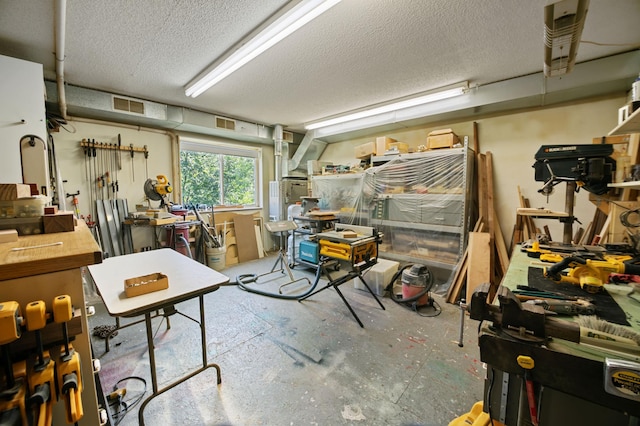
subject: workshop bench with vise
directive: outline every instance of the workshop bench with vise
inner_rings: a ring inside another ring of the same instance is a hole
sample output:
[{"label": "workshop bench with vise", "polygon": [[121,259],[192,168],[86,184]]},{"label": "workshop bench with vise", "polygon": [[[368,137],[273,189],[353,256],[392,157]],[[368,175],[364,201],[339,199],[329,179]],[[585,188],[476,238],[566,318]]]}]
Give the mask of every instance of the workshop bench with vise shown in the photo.
[{"label": "workshop bench with vise", "polygon": [[[518,285],[529,284],[533,269],[541,269],[542,263],[515,249],[509,267],[493,303],[488,303],[491,288],[487,283],[476,289],[469,304],[470,318],[481,321],[478,338],[481,359],[487,366],[484,397],[484,411],[490,413],[492,418],[506,425],[522,425],[537,424],[545,426],[564,425],[636,425],[640,418],[640,346],[595,339],[589,336],[586,329],[569,317],[557,318],[548,314],[541,305],[522,303],[516,296]],[[633,330],[640,331],[640,305],[630,296],[628,287],[605,284],[606,289],[622,310]],[[628,362],[631,368],[621,369],[615,367]],[[618,380],[621,370],[626,377],[623,384]]]}]

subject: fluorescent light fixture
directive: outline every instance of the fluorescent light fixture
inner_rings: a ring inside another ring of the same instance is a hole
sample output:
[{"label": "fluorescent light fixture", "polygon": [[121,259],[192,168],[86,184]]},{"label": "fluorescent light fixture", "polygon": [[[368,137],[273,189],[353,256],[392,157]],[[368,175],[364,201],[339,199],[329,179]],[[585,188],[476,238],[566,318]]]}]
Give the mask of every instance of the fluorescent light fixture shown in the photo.
[{"label": "fluorescent light fixture", "polygon": [[290,9],[250,40],[245,43],[233,53],[220,63],[202,73],[201,75],[187,85],[185,94],[195,98],[279,42],[341,1],[339,0],[302,0],[297,5]]},{"label": "fluorescent light fixture", "polygon": [[549,3],[544,7],[544,75],[548,77],[560,76],[570,72],[574,66],[590,0],[562,0]]},{"label": "fluorescent light fixture", "polygon": [[379,106],[333,118],[309,124],[304,127],[308,130],[312,130],[374,116],[397,111],[458,96],[464,94],[468,89],[468,83],[464,82],[451,88],[418,96]]}]

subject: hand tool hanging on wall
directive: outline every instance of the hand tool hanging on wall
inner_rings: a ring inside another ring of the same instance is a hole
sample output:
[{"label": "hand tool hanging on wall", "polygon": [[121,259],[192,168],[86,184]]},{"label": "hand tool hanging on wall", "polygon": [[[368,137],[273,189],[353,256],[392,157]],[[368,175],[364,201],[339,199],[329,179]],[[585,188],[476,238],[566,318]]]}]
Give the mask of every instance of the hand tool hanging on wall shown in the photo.
[{"label": "hand tool hanging on wall", "polygon": [[145,167],[145,179],[148,179],[148,159],[149,153],[147,147],[147,145],[144,145],[144,149]]},{"label": "hand tool hanging on wall", "polygon": [[89,172],[89,176],[87,180],[89,184],[89,188],[91,201],[90,208],[90,215],[93,215],[95,218],[94,204],[96,197],[94,184],[95,182],[95,177],[93,165],[94,165],[92,160],[93,156],[94,149],[92,145],[93,145],[90,139],[87,146],[88,152]]},{"label": "hand tool hanging on wall", "polygon": [[[5,380],[4,387],[0,388],[0,420],[9,422],[8,421],[17,417],[15,410],[17,409],[22,420],[23,426],[27,424],[27,418],[25,402],[26,388],[26,382],[24,377],[16,377],[10,351],[9,344],[20,338],[22,334],[22,328],[23,320],[19,304],[14,301],[7,301],[5,302],[0,302],[0,348],[2,352],[2,360]],[[11,424],[17,424],[14,419]]]},{"label": "hand tool hanging on wall", "polygon": [[57,378],[58,388],[61,395],[65,402],[66,419],[68,423],[74,423],[80,420],[83,416],[83,409],[81,395],[83,389],[79,354],[74,350],[69,341],[67,322],[71,320],[73,316],[73,310],[70,296],[66,295],[61,295],[53,299],[53,318],[55,323],[62,324],[64,346],[61,350],[57,371]]},{"label": "hand tool hanging on wall", "polygon": [[37,421],[37,425],[50,425],[52,417],[52,407],[56,399],[55,376],[55,364],[51,359],[48,351],[44,351],[42,340],[42,330],[46,327],[47,318],[45,302],[40,300],[29,303],[25,310],[26,326],[28,331],[34,331],[36,339],[36,357],[30,357],[29,362],[28,375],[28,379],[30,394],[28,401],[34,412],[34,417]]},{"label": "hand tool hanging on wall", "polygon": [[135,182],[134,163],[134,149],[133,144],[130,144],[130,148],[131,164],[132,177],[132,181]]},{"label": "hand tool hanging on wall", "polygon": [[105,179],[106,193],[107,199],[111,199],[111,193],[110,193],[112,185],[112,180],[111,175],[112,165],[111,161],[112,157],[111,144],[107,144],[108,150],[105,154]]},{"label": "hand tool hanging on wall", "polygon": [[114,173],[113,185],[112,183],[113,188],[112,188],[114,196],[114,200],[118,198],[118,193],[119,189],[118,184],[118,172],[121,167],[120,166],[119,156],[120,154],[119,146],[115,144],[115,149],[116,149],[113,154],[113,161],[114,165],[113,169]]},{"label": "hand tool hanging on wall", "polygon": [[121,170],[122,168],[122,159],[121,152],[122,154],[121,147],[122,145],[121,140],[121,136],[119,133],[117,138],[118,142],[118,149],[117,153],[118,165],[117,163],[118,170]]},{"label": "hand tool hanging on wall", "polygon": [[66,196],[68,198],[72,198],[72,204],[74,207],[74,211],[76,215],[77,218],[81,218],[79,209],[78,204],[79,206],[79,200],[77,196],[80,194],[80,191],[75,192],[77,193],[71,194],[67,193]]}]

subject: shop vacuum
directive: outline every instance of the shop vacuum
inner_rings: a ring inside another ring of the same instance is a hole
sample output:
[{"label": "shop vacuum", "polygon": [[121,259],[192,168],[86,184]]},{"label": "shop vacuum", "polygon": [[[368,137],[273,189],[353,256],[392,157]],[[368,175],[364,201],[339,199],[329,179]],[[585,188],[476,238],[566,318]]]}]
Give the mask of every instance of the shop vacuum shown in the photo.
[{"label": "shop vacuum", "polygon": [[[394,276],[389,284],[386,288],[394,302],[405,305],[420,313],[419,308],[432,308],[436,310],[436,315],[440,313],[440,309],[437,304],[430,295],[430,291],[433,285],[433,275],[427,266],[419,264],[409,264],[402,267]],[[399,278],[401,287],[399,289],[396,283]]]}]

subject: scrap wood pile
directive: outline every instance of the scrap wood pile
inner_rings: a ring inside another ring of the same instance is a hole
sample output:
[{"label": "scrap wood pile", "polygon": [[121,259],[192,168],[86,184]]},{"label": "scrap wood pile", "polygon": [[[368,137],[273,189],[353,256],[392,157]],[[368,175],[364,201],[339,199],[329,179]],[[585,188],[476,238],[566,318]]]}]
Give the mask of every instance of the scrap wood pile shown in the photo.
[{"label": "scrap wood pile", "polygon": [[478,152],[476,161],[477,169],[478,219],[472,232],[470,232],[467,247],[458,264],[446,297],[447,303],[455,303],[461,299],[470,300],[473,292],[478,286],[484,283],[491,283],[491,297],[492,297],[506,272],[509,265],[509,256],[494,206],[493,164],[491,151],[484,154]]}]

